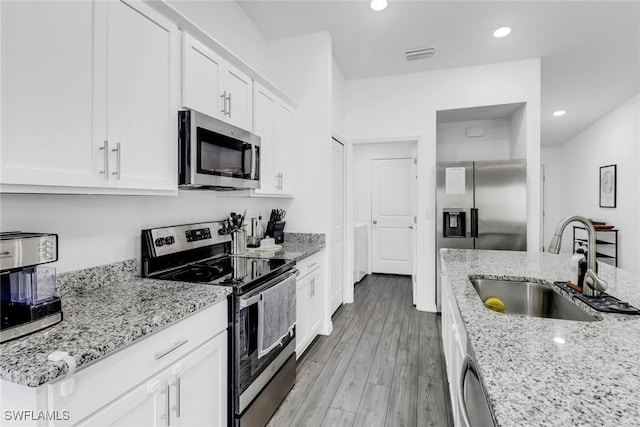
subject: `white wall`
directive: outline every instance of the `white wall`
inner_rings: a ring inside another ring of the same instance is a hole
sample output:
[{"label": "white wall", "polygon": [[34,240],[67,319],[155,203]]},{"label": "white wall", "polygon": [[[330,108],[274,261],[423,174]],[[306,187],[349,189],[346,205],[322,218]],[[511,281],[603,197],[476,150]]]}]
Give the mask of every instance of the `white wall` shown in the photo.
[{"label": "white wall", "polygon": [[330,174],[331,160],[332,100],[331,74],[332,66],[331,41],[328,33],[316,33],[308,35],[271,41],[269,49],[272,81],[295,99],[298,104],[296,112],[296,134],[298,138],[295,144],[295,152],[292,158],[298,164],[298,174],[295,182],[296,196],[291,205],[291,227],[296,231],[327,233],[331,225],[331,183]]},{"label": "white wall", "polygon": [[546,147],[541,149],[541,162],[544,167],[545,178],[543,189],[544,197],[543,240],[545,251],[549,244],[556,228],[560,221],[566,216],[561,208],[563,204],[562,193],[560,190],[561,183],[574,179],[565,174],[563,165],[564,161],[563,155],[561,147]]},{"label": "white wall", "polygon": [[332,53],[331,40],[328,33],[324,32],[271,41],[269,47],[271,78],[274,83],[295,99],[298,104],[296,112],[296,140],[292,160],[296,162],[298,172],[295,184],[295,197],[291,203],[287,216],[287,227],[292,231],[325,233],[326,237],[324,298],[322,334],[329,334],[332,329],[329,301],[331,270],[331,244],[332,182],[331,178],[332,108]]},{"label": "white wall", "polygon": [[[640,137],[640,95],[636,95],[559,148],[543,148],[543,159],[547,175],[545,209],[547,214],[545,220],[545,239],[548,243],[559,221],[569,215],[580,215],[614,225],[619,229],[619,267],[640,274],[640,227],[638,223],[639,204],[638,189],[640,185],[640,155],[639,151]],[[617,208],[599,208],[599,167],[612,164],[617,164]],[[570,225],[564,232],[562,252],[570,253],[572,249],[571,240],[572,234]]]},{"label": "white wall", "polygon": [[345,78],[335,58],[332,58],[332,73],[331,77],[332,83],[332,129],[333,133],[340,137],[344,136],[345,128]]},{"label": "white wall", "polygon": [[435,268],[435,173],[437,128],[436,111],[522,102],[527,103],[526,114],[526,145],[528,200],[528,241],[530,250],[537,251],[540,238],[540,168],[540,59],[522,61],[451,69],[405,75],[346,81],[346,139],[395,140],[401,137],[419,135],[418,156],[418,270],[417,308],[421,310],[436,311]]},{"label": "white wall", "polygon": [[169,4],[188,18],[233,53],[251,66],[262,75],[269,77],[268,58],[268,43],[258,28],[241,7],[234,1],[213,1],[169,0]]},{"label": "white wall", "polygon": [[264,220],[268,220],[269,209],[278,208],[289,209],[290,201],[279,199],[252,199],[220,196],[218,192],[195,190],[191,191],[180,191],[178,196],[30,195],[0,195],[1,210],[0,231],[19,230],[30,232],[49,232],[59,234],[59,261],[53,264],[60,273],[140,257],[140,233],[142,229],[203,221],[222,220],[232,211],[241,213],[247,208],[247,218],[255,217],[262,211]]},{"label": "white wall", "polygon": [[[436,154],[438,162],[476,161],[489,160],[506,160],[511,159],[511,151],[510,120],[507,118],[499,119],[479,120],[443,123],[437,123],[437,141]],[[484,129],[484,136],[474,137],[466,137],[466,128],[479,128]]]},{"label": "white wall", "polygon": [[528,106],[524,105],[519,108],[511,115],[510,120],[511,150],[511,159],[521,159],[526,158],[527,136],[526,109]]}]

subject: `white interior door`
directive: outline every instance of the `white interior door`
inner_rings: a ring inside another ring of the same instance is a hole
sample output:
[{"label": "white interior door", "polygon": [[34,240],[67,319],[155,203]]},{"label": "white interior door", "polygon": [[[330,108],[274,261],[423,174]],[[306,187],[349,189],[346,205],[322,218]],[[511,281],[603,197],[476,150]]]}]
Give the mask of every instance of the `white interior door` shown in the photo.
[{"label": "white interior door", "polygon": [[344,152],[344,146],[333,138],[332,143],[332,198],[331,267],[330,286],[331,292],[330,305],[332,315],[343,301],[344,261]]},{"label": "white interior door", "polygon": [[372,272],[379,273],[411,275],[413,271],[413,233],[414,225],[413,220],[416,196],[414,188],[415,178],[413,159],[409,158],[402,159],[374,159],[371,166],[372,180],[371,196],[372,208]]}]

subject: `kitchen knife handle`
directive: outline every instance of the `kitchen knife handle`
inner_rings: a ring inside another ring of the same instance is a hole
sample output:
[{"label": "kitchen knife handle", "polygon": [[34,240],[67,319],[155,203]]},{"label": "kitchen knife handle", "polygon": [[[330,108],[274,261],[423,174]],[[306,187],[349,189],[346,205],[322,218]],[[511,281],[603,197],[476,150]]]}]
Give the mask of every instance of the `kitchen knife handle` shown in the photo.
[{"label": "kitchen knife handle", "polygon": [[471,237],[476,238],[478,237],[478,209],[476,208],[472,208],[471,211]]}]

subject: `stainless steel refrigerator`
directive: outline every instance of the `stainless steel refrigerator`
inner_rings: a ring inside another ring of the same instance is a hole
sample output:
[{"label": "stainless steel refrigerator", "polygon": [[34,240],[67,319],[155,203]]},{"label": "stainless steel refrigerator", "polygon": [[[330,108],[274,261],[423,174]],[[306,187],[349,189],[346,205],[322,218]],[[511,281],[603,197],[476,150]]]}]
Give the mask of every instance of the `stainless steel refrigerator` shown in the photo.
[{"label": "stainless steel refrigerator", "polygon": [[443,163],[437,163],[437,190],[436,194],[437,230],[437,298],[440,302],[440,264],[439,249],[444,248],[485,249],[527,251],[527,213],[526,160],[508,160],[506,161],[490,161]]}]

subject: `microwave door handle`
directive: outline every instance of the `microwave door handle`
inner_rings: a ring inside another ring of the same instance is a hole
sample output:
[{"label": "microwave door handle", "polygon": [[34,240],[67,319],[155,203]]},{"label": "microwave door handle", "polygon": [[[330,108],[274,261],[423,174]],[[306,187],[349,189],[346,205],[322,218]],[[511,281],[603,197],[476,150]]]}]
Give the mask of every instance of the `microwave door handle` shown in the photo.
[{"label": "microwave door handle", "polygon": [[257,173],[256,167],[257,165],[258,147],[254,145],[251,145],[251,163],[250,178],[252,179],[256,179]]}]

